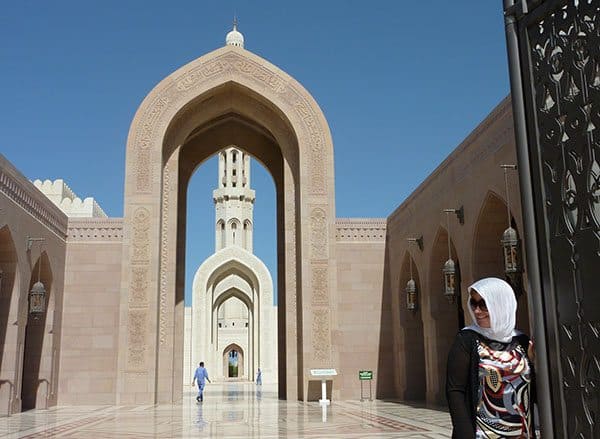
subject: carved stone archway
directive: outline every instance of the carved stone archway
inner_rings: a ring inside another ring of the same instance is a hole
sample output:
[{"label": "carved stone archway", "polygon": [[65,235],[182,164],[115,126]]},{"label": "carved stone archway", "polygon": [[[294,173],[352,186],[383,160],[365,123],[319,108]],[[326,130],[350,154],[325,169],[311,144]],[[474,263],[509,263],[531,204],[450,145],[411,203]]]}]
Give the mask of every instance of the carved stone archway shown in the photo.
[{"label": "carved stone archway", "polygon": [[[309,368],[314,367],[336,367],[340,363],[332,348],[331,330],[338,320],[330,305],[335,302],[334,191],[333,147],[327,122],[316,102],[298,82],[273,65],[242,48],[227,46],[206,55],[181,68],[159,83],[144,100],[134,117],[127,142],[121,309],[119,347],[118,404],[172,402],[181,398],[183,351],[183,273],[185,250],[185,195],[189,179],[195,168],[213,154],[227,145],[237,144],[264,164],[275,180],[278,218],[279,394],[282,398],[305,399]],[[318,282],[313,289],[314,278],[327,280]]]}]

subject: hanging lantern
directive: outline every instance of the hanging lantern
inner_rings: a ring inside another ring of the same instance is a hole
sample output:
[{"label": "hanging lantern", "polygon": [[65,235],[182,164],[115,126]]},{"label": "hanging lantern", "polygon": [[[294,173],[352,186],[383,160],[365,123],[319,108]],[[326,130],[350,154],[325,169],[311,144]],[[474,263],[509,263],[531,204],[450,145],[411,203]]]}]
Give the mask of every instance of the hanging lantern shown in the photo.
[{"label": "hanging lantern", "polygon": [[416,285],[415,281],[411,278],[407,283],[406,287],[407,303],[407,309],[410,310],[416,310],[417,308],[417,292]]},{"label": "hanging lantern", "polygon": [[454,261],[450,258],[445,262],[443,270],[445,290],[444,291],[444,295],[450,303],[453,303],[455,299],[456,273],[456,269]]},{"label": "hanging lantern", "polygon": [[501,242],[503,247],[504,261],[505,273],[509,276],[520,272],[519,242],[516,230],[514,228],[510,227],[504,231]]},{"label": "hanging lantern", "polygon": [[33,286],[30,292],[29,297],[29,313],[35,316],[39,316],[45,312],[45,303],[46,291],[44,286],[42,282],[38,280]]}]

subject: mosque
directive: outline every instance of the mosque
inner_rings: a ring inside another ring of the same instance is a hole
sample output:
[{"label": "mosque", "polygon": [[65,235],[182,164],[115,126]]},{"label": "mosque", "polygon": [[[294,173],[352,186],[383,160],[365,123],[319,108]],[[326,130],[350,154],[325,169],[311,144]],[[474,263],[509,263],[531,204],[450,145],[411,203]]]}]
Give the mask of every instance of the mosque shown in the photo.
[{"label": "mosque", "polygon": [[[273,64],[245,49],[243,35],[234,27],[223,46],[187,64],[161,81],[143,100],[132,121],[126,147],[124,218],[108,218],[93,198],[81,199],[63,180],[31,182],[0,154],[0,414],[68,404],[150,404],[179,402],[197,361],[204,359],[216,380],[253,380],[259,366],[268,381],[277,383],[280,399],[310,401],[320,397],[320,382],[311,375],[311,369],[336,369],[327,386],[332,400],[359,399],[359,371],[373,371],[374,397],[444,404],[444,374],[447,352],[455,332],[468,322],[465,287],[480,277],[492,275],[508,279],[519,293],[519,326],[528,330],[527,262],[519,245],[522,223],[518,180],[512,168],[516,155],[510,98],[505,98],[387,218],[336,218],[335,205],[334,148],[327,122],[316,101],[299,82]],[[186,188],[195,169],[213,155],[218,155],[218,179],[213,194],[215,205],[215,252],[198,267],[194,277],[192,308],[184,307],[184,279]],[[250,184],[250,158],[260,161],[274,178],[277,204],[277,286],[264,263],[253,254],[254,203],[256,195]]]}]

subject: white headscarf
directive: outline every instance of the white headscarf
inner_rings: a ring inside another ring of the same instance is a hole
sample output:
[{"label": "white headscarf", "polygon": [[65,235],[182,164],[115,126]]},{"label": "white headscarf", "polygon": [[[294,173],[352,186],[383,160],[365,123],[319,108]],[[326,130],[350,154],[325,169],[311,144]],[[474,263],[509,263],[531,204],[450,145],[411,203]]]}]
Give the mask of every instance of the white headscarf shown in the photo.
[{"label": "white headscarf", "polygon": [[465,328],[473,330],[490,339],[502,342],[509,342],[516,333],[515,326],[517,303],[513,289],[508,283],[500,279],[491,277],[482,279],[471,285],[468,289],[469,294],[474,290],[484,299],[488,310],[490,322],[490,328],[483,328],[477,325],[475,316],[470,304],[467,307],[473,320],[474,324]]}]

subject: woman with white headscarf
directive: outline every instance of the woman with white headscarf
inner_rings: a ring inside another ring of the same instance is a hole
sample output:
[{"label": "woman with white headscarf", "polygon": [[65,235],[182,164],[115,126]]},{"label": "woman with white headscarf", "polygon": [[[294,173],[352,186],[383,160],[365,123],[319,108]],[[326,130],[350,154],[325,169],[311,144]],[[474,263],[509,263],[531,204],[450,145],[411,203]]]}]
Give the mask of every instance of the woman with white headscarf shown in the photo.
[{"label": "woman with white headscarf", "polygon": [[528,337],[515,329],[517,302],[512,288],[507,282],[496,278],[484,278],[469,287],[469,297],[468,308],[474,324],[459,331],[451,348],[448,357],[446,391],[453,427],[453,438],[465,439],[474,438],[533,438],[532,406],[534,398],[532,348]]}]

